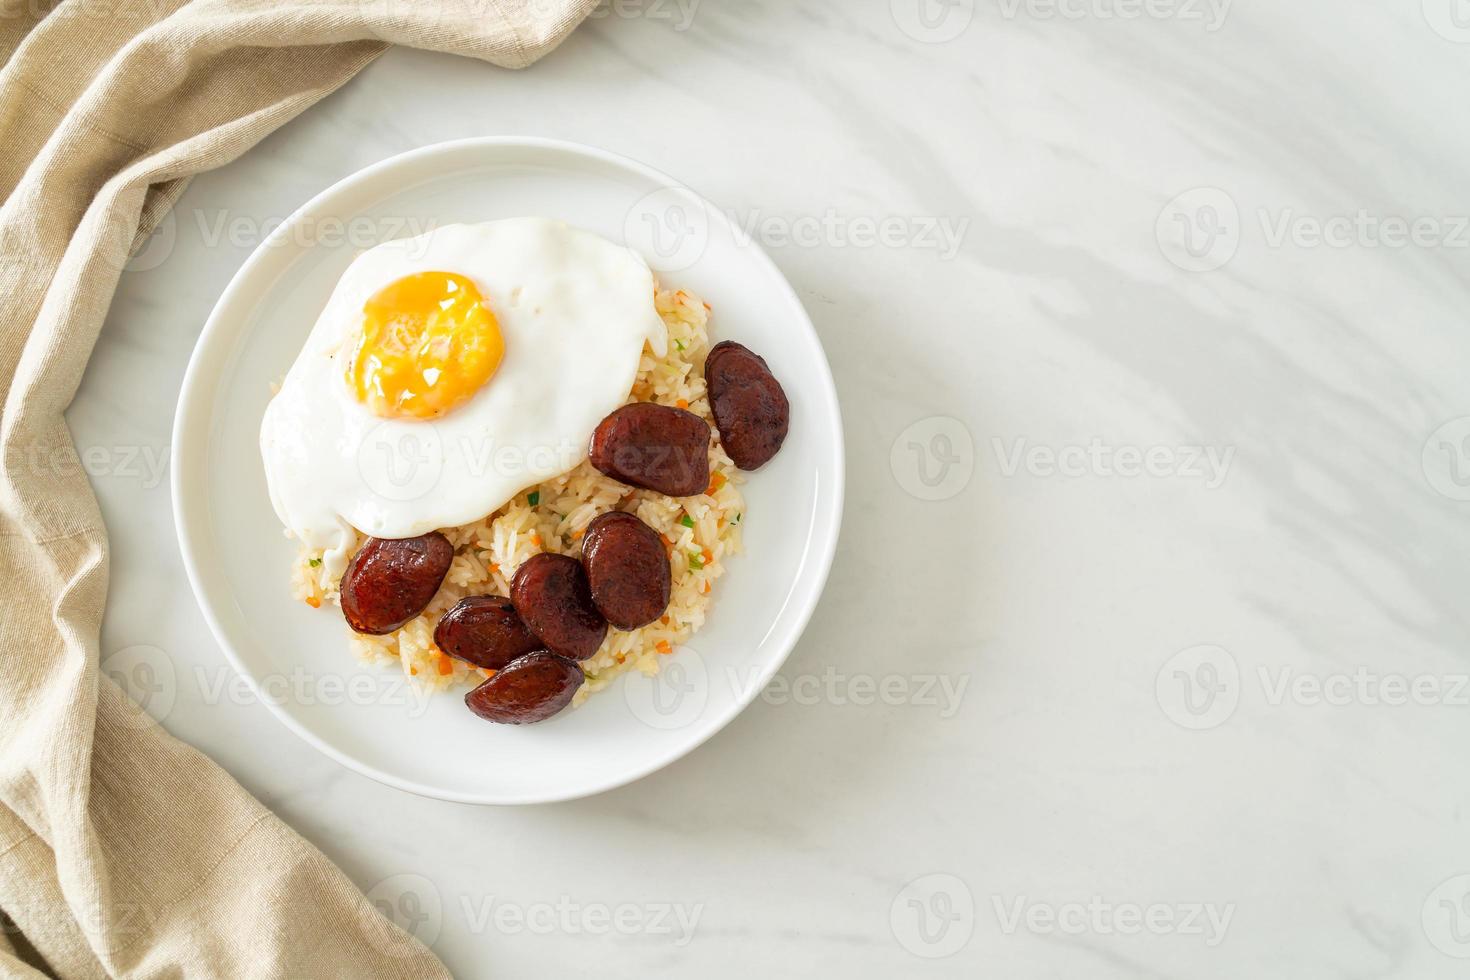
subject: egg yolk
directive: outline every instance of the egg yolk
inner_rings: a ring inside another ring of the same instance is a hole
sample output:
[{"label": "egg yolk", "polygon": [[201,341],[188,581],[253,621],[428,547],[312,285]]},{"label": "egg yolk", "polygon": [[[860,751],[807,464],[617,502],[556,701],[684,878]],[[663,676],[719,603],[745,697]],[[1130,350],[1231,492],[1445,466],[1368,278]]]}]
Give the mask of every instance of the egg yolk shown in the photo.
[{"label": "egg yolk", "polygon": [[496,371],[504,355],[504,342],[497,322],[474,283],[462,275],[444,272],[424,272],[400,278],[373,294],[364,305],[361,336],[347,368],[347,380],[357,399],[379,417],[428,419],[440,417],[472,396]]}]

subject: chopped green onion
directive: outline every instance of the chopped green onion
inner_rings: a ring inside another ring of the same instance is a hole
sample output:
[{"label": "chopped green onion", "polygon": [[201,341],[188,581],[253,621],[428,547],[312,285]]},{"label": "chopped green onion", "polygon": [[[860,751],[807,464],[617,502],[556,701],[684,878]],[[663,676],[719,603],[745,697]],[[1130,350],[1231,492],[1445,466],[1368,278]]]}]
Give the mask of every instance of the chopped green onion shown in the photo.
[{"label": "chopped green onion", "polygon": [[692,528],[696,525],[691,517],[686,513],[680,520],[679,523],[686,528]]},{"label": "chopped green onion", "polygon": [[540,496],[540,491],[534,491],[527,495],[527,502],[529,506],[534,507],[539,504]]},{"label": "chopped green onion", "polygon": [[309,559],[309,564],[311,568],[320,567],[322,563],[320,559],[314,558]]},{"label": "chopped green onion", "polygon": [[689,564],[692,569],[698,570],[704,568],[704,561],[701,553],[697,552],[689,552]]},{"label": "chopped green onion", "polygon": [[685,345],[682,340],[675,339],[675,343],[677,350],[681,352],[685,350]]}]

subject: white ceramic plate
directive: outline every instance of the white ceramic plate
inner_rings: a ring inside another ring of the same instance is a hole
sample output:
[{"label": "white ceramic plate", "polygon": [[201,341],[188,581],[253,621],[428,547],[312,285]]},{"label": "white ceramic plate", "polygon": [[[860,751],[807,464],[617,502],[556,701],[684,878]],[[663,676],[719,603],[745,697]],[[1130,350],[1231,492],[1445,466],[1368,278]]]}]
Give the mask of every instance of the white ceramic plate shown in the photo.
[{"label": "white ceramic plate", "polygon": [[[173,438],[173,503],[184,563],[201,607],[223,651],[283,722],[316,747],[352,769],[411,792],[462,802],[527,803],[575,798],[623,785],[670,763],[712,736],[754,698],[784,661],[810,617],[825,582],[836,545],[843,499],[842,432],[833,382],[820,343],[800,303],[773,263],[714,208],[667,176],[624,158],[576,144],[530,139],[477,139],[435,145],[394,157],[343,180],[302,207],[253,254],[233,279],[204,328],[183,382]],[[745,554],[733,559],[716,588],[709,622],[665,663],[657,681],[634,673],[548,722],[520,728],[487,724],[464,708],[461,693],[415,696],[396,667],[365,668],[348,652],[345,623],[333,606],[316,611],[290,597],[289,572],[295,553],[270,506],[258,446],[258,428],[273,383],[286,372],[340,274],[361,249],[443,224],[519,216],[550,215],[631,245],[645,255],[663,283],[692,289],[713,305],[712,340],[736,339],[765,356],[792,401],[791,431],[780,455],[746,482]]]}]

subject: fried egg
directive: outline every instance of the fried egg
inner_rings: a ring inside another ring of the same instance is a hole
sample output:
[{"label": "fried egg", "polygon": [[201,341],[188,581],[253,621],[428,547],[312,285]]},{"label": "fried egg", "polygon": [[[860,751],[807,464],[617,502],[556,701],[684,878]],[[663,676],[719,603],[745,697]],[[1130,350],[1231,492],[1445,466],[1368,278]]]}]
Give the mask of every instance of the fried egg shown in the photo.
[{"label": "fried egg", "polygon": [[322,549],[331,574],[339,574],[355,541],[354,530],[377,537],[402,538],[479,520],[528,487],[566,472],[585,459],[588,440],[599,422],[628,399],[646,342],[660,358],[666,352],[667,332],[654,307],[654,276],[640,255],[599,236],[547,218],[521,218],[441,227],[420,236],[379,245],[357,257],[342,276],[267,410],[261,426],[261,447],[272,504],[283,525],[309,548]]}]

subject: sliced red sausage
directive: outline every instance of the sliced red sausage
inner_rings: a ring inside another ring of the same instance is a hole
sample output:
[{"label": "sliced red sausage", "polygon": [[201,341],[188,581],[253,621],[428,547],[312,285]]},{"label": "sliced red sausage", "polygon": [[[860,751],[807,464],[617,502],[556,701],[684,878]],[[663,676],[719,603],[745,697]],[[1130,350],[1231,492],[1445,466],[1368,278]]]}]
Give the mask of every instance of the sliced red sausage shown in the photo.
[{"label": "sliced red sausage", "polygon": [[648,402],[636,402],[619,408],[604,419],[593,433],[588,456],[594,466],[605,474],[630,485],[677,497],[702,493],[708,485],[710,477],[708,450],[710,435],[708,424],[699,416],[684,410]]},{"label": "sliced red sausage", "polygon": [[631,513],[613,511],[598,516],[588,525],[583,542],[582,562],[586,571],[594,603],[608,622],[619,629],[632,630],[657,620],[667,608],[671,592],[671,574],[668,554],[657,532]]},{"label": "sliced red sausage", "polygon": [[710,404],[723,447],[737,467],[743,470],[757,469],[771,459],[781,447],[788,432],[790,411],[789,403],[782,387],[772,374],[763,358],[738,343],[724,340],[712,349],[705,362],[705,376]]},{"label": "sliced red sausage", "polygon": [[522,655],[545,646],[525,624],[508,598],[491,595],[479,595],[463,598],[441,618],[434,632],[434,642],[439,649],[450,656],[485,669],[500,670]]},{"label": "sliced red sausage", "polygon": [[389,539],[369,538],[349,563],[340,583],[341,606],[348,624],[355,632],[377,635],[391,633],[417,616],[432,600],[449,569],[454,553],[453,545],[440,532],[433,532],[415,538]]},{"label": "sliced red sausage", "polygon": [[545,650],[524,654],[465,695],[465,704],[478,716],[492,722],[507,724],[527,724],[542,721],[556,714],[569,704],[585,677],[577,663]]},{"label": "sliced red sausage", "polygon": [[516,611],[531,630],[551,651],[574,660],[585,660],[595,654],[607,633],[607,623],[593,602],[586,574],[580,562],[568,556],[542,552],[530,558],[517,570],[511,585],[511,598]]}]

